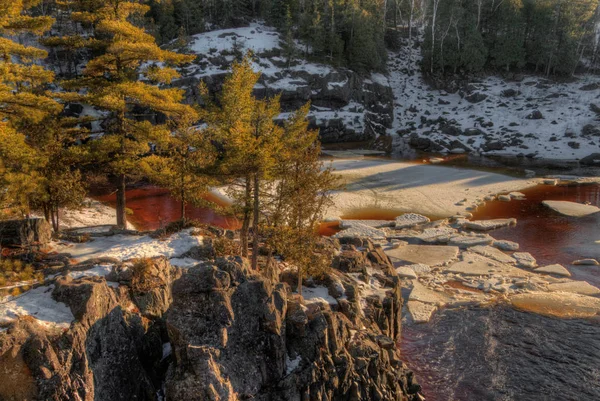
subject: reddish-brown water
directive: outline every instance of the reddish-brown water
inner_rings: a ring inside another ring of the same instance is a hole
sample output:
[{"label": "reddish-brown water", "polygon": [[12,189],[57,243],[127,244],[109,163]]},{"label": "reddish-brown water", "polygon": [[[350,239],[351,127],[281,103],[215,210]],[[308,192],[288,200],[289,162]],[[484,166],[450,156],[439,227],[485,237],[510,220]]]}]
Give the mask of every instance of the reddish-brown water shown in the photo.
[{"label": "reddish-brown water", "polygon": [[544,206],[541,201],[548,200],[557,200],[584,203],[600,206],[600,185],[592,185],[558,186],[539,186],[522,191],[526,196],[526,200],[506,202],[496,201],[488,203],[474,213],[474,219],[506,218],[511,217],[516,218],[518,222],[516,226],[496,230],[491,233],[494,238],[514,241],[520,244],[522,250],[531,253],[538,261],[539,265],[559,263],[568,267],[576,279],[586,280],[595,285],[600,285],[600,269],[596,267],[569,267],[574,260],[586,258],[600,258],[600,243],[596,243],[600,238],[600,216],[596,215],[577,218],[563,216]]},{"label": "reddish-brown water", "polygon": [[[180,219],[181,215],[181,202],[172,197],[168,190],[152,186],[146,186],[130,189],[126,191],[127,202],[126,206],[133,211],[132,215],[128,216],[128,220],[135,225],[138,230],[153,230],[163,227],[169,223]],[[222,215],[207,207],[196,207],[189,205],[186,208],[186,218],[221,227],[231,229],[235,229],[239,228],[239,221],[234,217]],[[116,205],[116,195],[114,193],[94,196],[95,199],[115,207]],[[206,200],[215,203],[216,205],[223,206],[222,202],[217,198],[207,193]]]}]

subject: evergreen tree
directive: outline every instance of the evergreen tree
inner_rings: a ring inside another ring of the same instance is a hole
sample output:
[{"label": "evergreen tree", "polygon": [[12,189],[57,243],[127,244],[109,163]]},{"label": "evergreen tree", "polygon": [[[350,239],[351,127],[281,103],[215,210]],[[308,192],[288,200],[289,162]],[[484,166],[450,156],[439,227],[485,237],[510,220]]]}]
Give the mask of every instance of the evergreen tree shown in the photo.
[{"label": "evergreen tree", "polygon": [[94,28],[94,50],[102,53],[87,63],[81,78],[63,83],[66,87],[79,89],[81,93],[73,98],[104,111],[107,116],[103,122],[104,134],[97,140],[91,141],[91,148],[96,163],[103,167],[104,171],[115,178],[117,198],[117,227],[126,228],[126,199],[125,194],[127,178],[140,173],[140,160],[151,151],[149,144],[161,142],[171,132],[165,124],[152,124],[150,120],[158,113],[173,121],[196,119],[196,112],[190,107],[180,103],[183,97],[183,90],[162,88],[178,76],[177,71],[168,65],[178,65],[192,61],[194,57],[163,50],[156,45],[153,37],[129,22],[147,13],[150,7],[131,1],[111,0],[102,3],[96,10],[73,13],[73,18],[83,24],[91,24]]},{"label": "evergreen tree", "polygon": [[330,262],[320,251],[317,227],[323,216],[324,211],[331,203],[331,191],[339,186],[337,180],[329,168],[325,168],[320,160],[321,149],[318,139],[318,131],[309,130],[307,117],[310,107],[308,103],[290,116],[284,125],[284,133],[282,137],[283,146],[274,168],[275,185],[267,195],[265,211],[267,226],[265,230],[268,250],[275,250],[298,268],[298,292],[302,294],[302,281],[304,276],[321,274],[330,266]]},{"label": "evergreen tree", "polygon": [[2,176],[1,180],[6,187],[2,189],[4,200],[11,207],[20,210],[23,214],[28,215],[32,206],[32,202],[48,178],[40,171],[49,167],[47,156],[50,150],[45,148],[43,143],[36,142],[36,133],[42,121],[56,117],[62,108],[47,91],[47,87],[54,79],[54,74],[36,63],[48,54],[39,48],[26,46],[16,42],[15,38],[22,34],[40,35],[50,29],[54,19],[45,16],[33,17],[26,13],[26,8],[36,6],[40,1],[19,2],[0,0],[0,42],[1,56],[0,113],[2,117],[0,124],[0,157],[2,161]]},{"label": "evergreen tree", "polygon": [[204,196],[207,192],[211,183],[209,171],[214,162],[215,153],[209,137],[200,129],[192,125],[193,121],[182,121],[179,125],[165,141],[157,145],[157,153],[144,159],[143,162],[147,176],[161,187],[169,189],[173,197],[181,202],[180,218],[184,223],[186,218],[186,206],[190,203],[196,205],[207,205]]},{"label": "evergreen tree", "polygon": [[235,179],[230,185],[230,195],[236,202],[237,209],[242,218],[241,241],[243,256],[247,255],[249,229],[251,220],[253,229],[252,254],[252,265],[255,270],[258,264],[258,254],[261,205],[261,191],[273,178],[273,169],[277,155],[281,152],[282,146],[281,137],[284,130],[273,121],[280,114],[279,97],[266,100],[258,100],[253,95],[253,89],[260,75],[252,70],[250,59],[247,55],[241,63],[235,63],[231,74],[225,81],[220,99],[220,107],[211,109],[205,116],[209,129],[222,144],[223,152],[221,167],[223,173]]}]

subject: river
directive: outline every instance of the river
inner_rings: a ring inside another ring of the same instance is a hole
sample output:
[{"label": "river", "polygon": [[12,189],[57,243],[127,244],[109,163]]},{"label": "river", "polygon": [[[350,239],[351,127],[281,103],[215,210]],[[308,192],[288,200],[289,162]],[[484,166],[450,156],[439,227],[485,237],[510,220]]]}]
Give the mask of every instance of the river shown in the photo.
[{"label": "river", "polygon": [[[557,400],[600,401],[600,320],[561,320],[515,310],[505,306],[495,306],[440,310],[428,324],[404,326],[401,347],[404,358],[423,386],[424,394],[429,401],[461,401]],[[494,231],[492,235],[498,239],[508,239],[519,243],[522,250],[532,253],[541,264],[562,263],[570,269],[575,279],[587,281],[600,287],[600,267],[568,266],[572,260],[589,257],[600,258],[600,217],[570,218],[559,215],[540,204],[544,200],[563,200],[600,205],[600,184],[562,186],[539,186],[523,191],[527,198],[521,201],[501,202],[489,202],[474,213],[474,219],[503,218],[514,217],[519,221],[516,226]],[[172,198],[166,190],[154,187],[141,187],[127,191],[128,207],[134,212],[130,219],[139,229],[155,229],[179,218],[180,203]],[[207,208],[189,207],[187,217],[228,228],[237,228],[238,221]],[[359,214],[341,217],[363,219],[394,219],[393,211],[373,210]],[[321,234],[330,235],[337,231],[337,223],[324,223],[321,228]],[[106,195],[97,198],[114,206],[114,196]]]},{"label": "river", "polygon": [[515,400],[574,401],[600,401],[600,321],[555,319],[518,311],[504,306],[497,307],[444,310],[437,313],[429,323],[404,327],[401,347],[404,358],[422,384],[427,401],[511,401]]}]

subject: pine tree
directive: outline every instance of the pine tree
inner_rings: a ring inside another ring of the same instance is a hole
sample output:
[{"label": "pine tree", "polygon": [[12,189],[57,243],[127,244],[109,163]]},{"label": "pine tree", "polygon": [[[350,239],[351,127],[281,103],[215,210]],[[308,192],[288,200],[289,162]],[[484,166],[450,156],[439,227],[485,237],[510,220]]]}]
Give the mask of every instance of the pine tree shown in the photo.
[{"label": "pine tree", "polygon": [[327,206],[331,204],[331,191],[339,186],[338,181],[329,168],[325,168],[320,160],[321,149],[318,139],[318,131],[309,130],[307,117],[310,107],[308,103],[290,116],[284,125],[283,144],[282,151],[278,156],[274,172],[276,179],[273,189],[266,195],[268,199],[265,213],[268,225],[266,229],[268,250],[275,250],[298,268],[298,292],[302,294],[302,280],[304,276],[320,274],[330,266],[330,262],[319,250],[319,237],[317,227]]},{"label": "pine tree", "polygon": [[49,17],[32,17],[26,13],[26,9],[38,5],[39,1],[20,2],[0,0],[0,46],[1,52],[0,114],[2,118],[0,125],[0,157],[3,161],[1,181],[7,186],[2,190],[4,199],[10,207],[16,208],[26,215],[30,212],[32,198],[43,181],[39,169],[44,165],[42,156],[32,142],[34,126],[50,116],[57,115],[62,108],[47,92],[47,87],[54,79],[54,74],[36,63],[47,56],[46,52],[36,47],[23,45],[12,39],[22,34],[40,35],[50,29],[54,20]]},{"label": "pine tree", "polygon": [[162,187],[169,189],[173,197],[181,202],[181,220],[185,223],[186,215],[186,206],[190,203],[196,205],[209,205],[204,196],[207,192],[212,181],[210,171],[209,171],[215,160],[215,153],[209,137],[204,131],[197,127],[193,126],[191,121],[183,121],[164,142],[157,145],[157,153],[143,160],[146,174],[150,179]]},{"label": "pine tree", "polygon": [[209,129],[222,144],[223,152],[221,167],[223,174],[236,178],[230,187],[230,195],[235,199],[238,210],[242,217],[241,241],[243,256],[247,255],[249,229],[251,220],[253,228],[252,255],[252,265],[256,270],[258,263],[258,254],[261,205],[261,190],[273,177],[273,168],[276,158],[282,147],[281,137],[284,130],[273,121],[280,114],[279,97],[266,100],[258,100],[253,95],[253,89],[260,75],[252,70],[250,58],[246,56],[242,62],[234,64],[231,75],[225,81],[220,99],[220,107],[209,111],[205,116]]},{"label": "pine tree", "polygon": [[180,103],[183,98],[183,90],[163,88],[179,75],[173,66],[193,61],[194,57],[180,54],[158,48],[153,37],[130,22],[142,16],[150,9],[146,6],[132,1],[109,0],[93,11],[73,12],[74,20],[94,26],[93,50],[102,53],[88,62],[80,78],[64,83],[65,87],[79,89],[81,93],[73,98],[104,111],[107,115],[103,122],[104,131],[101,138],[90,143],[95,160],[105,171],[116,179],[117,205],[117,227],[126,228],[126,199],[125,194],[127,178],[141,173],[140,161],[150,150],[149,143],[162,141],[171,132],[166,124],[152,124],[150,120],[158,113],[165,116],[169,121],[194,120],[197,114],[191,107]]}]

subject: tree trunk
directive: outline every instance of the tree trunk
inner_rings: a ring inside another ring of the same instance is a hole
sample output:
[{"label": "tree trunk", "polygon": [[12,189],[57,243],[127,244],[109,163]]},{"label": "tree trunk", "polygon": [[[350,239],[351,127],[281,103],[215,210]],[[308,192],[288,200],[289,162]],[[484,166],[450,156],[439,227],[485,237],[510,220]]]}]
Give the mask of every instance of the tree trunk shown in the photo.
[{"label": "tree trunk", "polygon": [[250,178],[248,175],[245,179],[246,182],[243,218],[242,226],[240,234],[241,249],[243,258],[248,256],[248,234],[250,222],[251,212],[250,204],[251,194],[251,183]]},{"label": "tree trunk", "polygon": [[182,186],[181,193],[181,211],[180,209],[181,216],[181,220],[185,225],[186,218],[185,214],[186,210],[186,202],[185,191]]},{"label": "tree trunk", "polygon": [[57,204],[55,212],[55,223],[54,229],[57,234],[60,230],[60,225],[59,208]]},{"label": "tree trunk", "polygon": [[117,227],[120,229],[127,229],[126,212],[126,193],[125,195],[126,187],[126,176],[123,174],[121,174],[118,179],[117,187],[116,200]]},{"label": "tree trunk", "polygon": [[299,266],[298,268],[298,283],[297,290],[298,294],[302,296],[303,277],[302,269]]},{"label": "tree trunk", "polygon": [[259,244],[259,212],[259,173],[255,173],[254,178],[254,194],[253,217],[253,235],[252,258],[252,270],[258,270],[258,252]]}]

